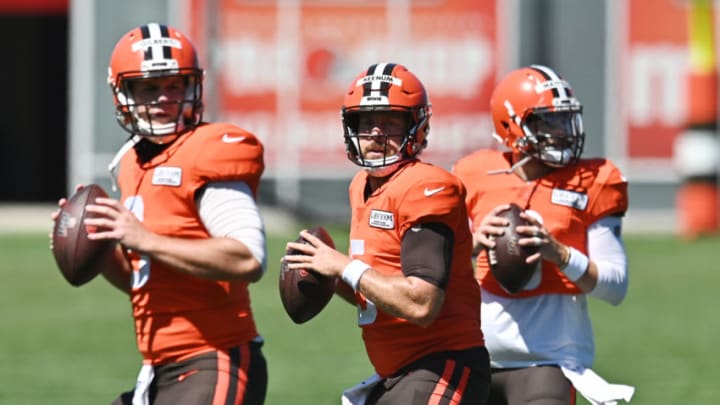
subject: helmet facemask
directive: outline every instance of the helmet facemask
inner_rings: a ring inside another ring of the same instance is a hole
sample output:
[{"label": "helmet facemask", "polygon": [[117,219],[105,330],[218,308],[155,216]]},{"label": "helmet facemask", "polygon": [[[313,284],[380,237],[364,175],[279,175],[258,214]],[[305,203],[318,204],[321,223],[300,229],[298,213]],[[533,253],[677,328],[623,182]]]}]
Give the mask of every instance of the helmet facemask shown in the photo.
[{"label": "helmet facemask", "polygon": [[552,167],[561,167],[577,163],[583,151],[585,136],[582,123],[582,107],[574,106],[566,109],[535,109],[528,112],[520,123],[524,136],[518,138],[515,147],[523,153],[541,161],[545,164]]},{"label": "helmet facemask", "polygon": [[[411,109],[403,106],[384,106],[367,106],[343,108],[342,115],[345,142],[349,160],[359,166],[364,167],[373,177],[384,177],[394,172],[401,164],[418,156],[427,143],[428,122],[429,116],[425,108],[420,107]],[[386,112],[402,115],[405,123],[403,128],[391,129],[382,134],[368,134],[373,128],[360,128],[363,115],[374,112]],[[360,146],[361,138],[373,138],[375,142],[382,145],[384,149],[382,158],[372,159],[365,159]],[[396,154],[388,155],[390,137],[403,137]],[[422,142],[417,142],[420,131]]]},{"label": "helmet facemask", "polygon": [[[117,86],[113,88],[117,101],[116,117],[121,126],[128,132],[145,137],[165,136],[175,134],[180,134],[197,126],[202,118],[202,71],[198,69],[186,68],[146,72],[125,72],[118,75]],[[144,80],[161,78],[180,77],[185,85],[184,96],[181,100],[156,101],[141,103],[137,102],[133,89]],[[178,105],[176,116],[165,123],[159,123],[151,117],[150,110],[160,105],[164,105],[166,109],[172,110],[169,105]]]}]

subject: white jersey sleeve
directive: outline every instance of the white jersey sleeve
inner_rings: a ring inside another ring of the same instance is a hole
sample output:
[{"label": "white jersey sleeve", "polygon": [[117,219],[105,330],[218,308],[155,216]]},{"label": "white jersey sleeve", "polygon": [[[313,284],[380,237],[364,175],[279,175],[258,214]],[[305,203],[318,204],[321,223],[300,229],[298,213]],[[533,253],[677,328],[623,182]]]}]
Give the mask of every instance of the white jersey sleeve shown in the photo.
[{"label": "white jersey sleeve", "polygon": [[598,278],[596,286],[589,295],[607,302],[615,306],[622,302],[626,295],[628,287],[628,271],[626,254],[621,236],[622,218],[615,216],[609,216],[599,220],[588,228],[588,258],[596,264],[598,272]]},{"label": "white jersey sleeve", "polygon": [[242,242],[251,252],[255,259],[262,264],[263,273],[266,269],[266,245],[264,224],[257,205],[249,186],[244,182],[213,182],[207,184],[197,202],[200,219],[210,234],[215,237],[228,237]]}]

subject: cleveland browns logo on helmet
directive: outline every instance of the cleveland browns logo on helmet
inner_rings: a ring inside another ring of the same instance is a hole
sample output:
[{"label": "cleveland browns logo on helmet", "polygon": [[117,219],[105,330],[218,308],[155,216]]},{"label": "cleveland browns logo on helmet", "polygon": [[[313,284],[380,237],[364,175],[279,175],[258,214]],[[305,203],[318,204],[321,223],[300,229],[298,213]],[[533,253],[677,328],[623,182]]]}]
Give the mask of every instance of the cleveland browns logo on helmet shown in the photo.
[{"label": "cleveland browns logo on helmet", "polygon": [[[426,147],[429,130],[429,120],[432,112],[428,94],[420,80],[403,65],[392,63],[380,63],[371,65],[354,79],[345,95],[341,113],[348,158],[354,163],[374,172],[378,176],[382,176],[381,172],[390,173],[403,162],[413,159]],[[402,142],[397,154],[376,159],[364,159],[359,144],[358,128],[360,117],[369,112],[391,111],[405,113],[408,126],[403,132]]]},{"label": "cleveland browns logo on helmet", "polygon": [[499,83],[491,95],[491,109],[496,139],[506,146],[523,154],[540,160],[549,166],[560,167],[576,163],[582,153],[585,135],[582,124],[582,105],[574,96],[570,84],[550,68],[540,65],[531,65],[510,72]]},{"label": "cleveland browns logo on helmet", "polygon": [[[125,34],[117,43],[112,53],[108,73],[108,83],[113,91],[117,120],[126,131],[143,136],[161,136],[180,133],[193,128],[201,121],[203,109],[202,96],[202,83],[205,73],[199,66],[197,54],[193,44],[183,34],[171,27],[156,23],[150,23],[136,28]],[[163,103],[179,105],[177,116],[162,123],[155,122],[149,111],[152,106],[157,106],[163,102],[142,103],[137,101],[132,89],[145,80],[167,77],[177,77],[182,79],[185,95],[183,100],[171,100]]]}]

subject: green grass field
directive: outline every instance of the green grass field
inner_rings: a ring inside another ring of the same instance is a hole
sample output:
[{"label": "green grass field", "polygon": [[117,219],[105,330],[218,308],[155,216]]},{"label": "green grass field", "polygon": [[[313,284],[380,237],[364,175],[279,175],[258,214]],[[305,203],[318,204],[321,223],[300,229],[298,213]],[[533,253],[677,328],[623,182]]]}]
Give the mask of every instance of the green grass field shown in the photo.
[{"label": "green grass field", "polygon": [[[121,392],[133,386],[140,362],[134,343],[129,302],[100,278],[81,288],[74,288],[66,284],[55,267],[45,235],[0,235],[0,321],[0,405],[85,405],[108,404]],[[609,381],[634,385],[637,389],[633,404],[714,404],[720,402],[720,372],[715,366],[720,356],[715,343],[720,335],[720,318],[717,314],[716,289],[720,282],[720,239],[709,238],[692,243],[682,242],[670,237],[626,237],[631,269],[631,285],[627,300],[618,308],[592,300],[591,305],[596,333],[597,359],[594,369]],[[277,271],[285,241],[297,237],[294,229],[290,235],[272,235],[269,240],[269,271],[265,278],[251,289],[259,328],[267,341],[264,349],[269,365],[270,381],[267,404],[339,404],[339,394],[346,387],[353,385],[372,372],[361,343],[353,308],[336,299],[315,319],[304,325],[294,325],[283,311],[277,292]],[[335,229],[334,236],[339,248],[347,246],[347,236]]]}]

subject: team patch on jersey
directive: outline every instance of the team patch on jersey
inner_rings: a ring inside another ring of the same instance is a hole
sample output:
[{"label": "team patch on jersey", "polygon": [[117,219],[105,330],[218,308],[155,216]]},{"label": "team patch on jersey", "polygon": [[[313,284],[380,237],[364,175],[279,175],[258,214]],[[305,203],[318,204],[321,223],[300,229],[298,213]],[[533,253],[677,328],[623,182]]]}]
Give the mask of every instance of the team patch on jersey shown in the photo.
[{"label": "team patch on jersey", "polygon": [[588,203],[588,198],[587,194],[570,191],[566,190],[558,189],[552,189],[551,202],[554,204],[566,206],[574,208],[580,210],[586,210]]},{"label": "team patch on jersey", "polygon": [[155,185],[180,186],[182,182],[182,168],[178,167],[172,167],[162,166],[154,169],[153,173],[152,184]]},{"label": "team patch on jersey", "polygon": [[394,217],[391,212],[376,210],[372,210],[370,214],[369,225],[372,227],[384,229],[394,229]]}]

